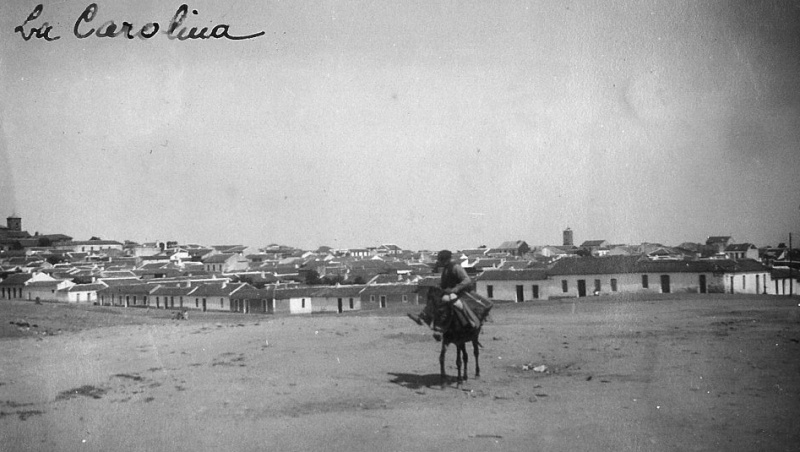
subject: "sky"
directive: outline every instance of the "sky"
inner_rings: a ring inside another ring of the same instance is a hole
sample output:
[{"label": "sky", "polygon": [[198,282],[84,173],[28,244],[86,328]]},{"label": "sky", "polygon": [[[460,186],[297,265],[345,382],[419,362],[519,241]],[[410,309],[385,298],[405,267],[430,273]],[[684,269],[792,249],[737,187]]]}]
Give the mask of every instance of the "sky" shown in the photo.
[{"label": "sky", "polygon": [[[252,39],[171,39],[167,32],[181,2],[98,0],[93,19],[80,21],[91,0],[42,2],[41,13],[22,27],[24,33],[48,23],[50,41],[14,32],[40,3],[15,0],[0,4],[0,216],[19,215],[28,232],[121,240],[264,246],[275,243],[308,249],[362,247],[391,243],[407,249],[463,249],[521,239],[532,245],[561,245],[563,229],[572,228],[576,242],[605,239],[612,243],[658,242],[669,246],[722,234],[761,246],[800,240],[800,1],[450,1],[193,1],[180,28],[211,28]],[[149,39],[78,37],[108,22],[133,24],[133,35],[149,22],[159,23],[159,31]]]}]

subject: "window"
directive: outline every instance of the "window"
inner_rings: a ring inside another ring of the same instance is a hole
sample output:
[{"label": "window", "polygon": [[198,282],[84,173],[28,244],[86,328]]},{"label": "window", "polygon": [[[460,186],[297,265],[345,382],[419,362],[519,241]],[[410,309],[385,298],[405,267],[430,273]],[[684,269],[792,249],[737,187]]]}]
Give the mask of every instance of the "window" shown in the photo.
[{"label": "window", "polygon": [[646,289],[647,288],[649,288],[649,284],[648,275],[644,274],[642,276],[642,287]]},{"label": "window", "polygon": [[601,280],[599,279],[595,279],[594,282],[594,287],[595,293],[599,293],[601,290]]},{"label": "window", "polygon": [[539,286],[537,285],[533,285],[532,288],[532,298],[534,299],[538,299],[539,297]]},{"label": "window", "polygon": [[351,298],[349,298],[349,307],[351,310],[354,309],[354,300],[351,296]]},{"label": "window", "polygon": [[196,308],[200,307],[199,306],[199,298],[196,298],[195,301]]},{"label": "window", "polygon": [[563,293],[567,293],[568,291],[568,281],[566,280],[562,280],[562,291]]},{"label": "window", "polygon": [[370,295],[370,302],[375,302],[375,295]]},{"label": "window", "polygon": [[305,299],[303,299],[305,298],[301,299],[301,308],[305,308]]},{"label": "window", "polygon": [[493,298],[493,285],[487,285],[487,298]]},{"label": "window", "polygon": [[402,294],[402,302],[404,302],[404,303],[408,301],[408,296],[404,294],[403,296]]},{"label": "window", "polygon": [[222,298],[220,298],[220,308],[223,308],[224,306],[224,299]]},{"label": "window", "polygon": [[744,290],[746,287],[746,276],[744,275],[742,275],[742,289]]},{"label": "window", "polygon": [[617,292],[618,290],[617,283],[617,279],[612,278],[610,281],[610,284],[612,292]]}]

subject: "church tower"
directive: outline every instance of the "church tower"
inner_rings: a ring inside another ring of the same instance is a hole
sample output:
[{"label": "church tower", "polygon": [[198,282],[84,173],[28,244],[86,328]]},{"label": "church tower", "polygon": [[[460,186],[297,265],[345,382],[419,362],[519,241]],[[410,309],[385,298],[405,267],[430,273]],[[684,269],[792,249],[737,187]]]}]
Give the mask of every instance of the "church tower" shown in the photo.
[{"label": "church tower", "polygon": [[568,227],[563,231],[563,246],[574,246],[573,235],[573,234],[572,230]]},{"label": "church tower", "polygon": [[7,217],[7,228],[12,231],[16,231],[19,232],[22,230],[21,223],[21,218],[13,214],[11,216]]}]

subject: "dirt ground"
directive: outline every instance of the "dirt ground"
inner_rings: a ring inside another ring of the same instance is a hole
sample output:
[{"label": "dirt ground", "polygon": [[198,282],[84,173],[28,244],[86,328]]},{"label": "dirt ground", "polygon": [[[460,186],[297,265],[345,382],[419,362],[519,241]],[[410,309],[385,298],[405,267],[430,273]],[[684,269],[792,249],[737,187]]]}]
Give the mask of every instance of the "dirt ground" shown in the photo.
[{"label": "dirt ground", "polygon": [[[189,320],[172,320],[166,311],[0,301],[0,449],[12,451],[206,450],[479,451],[499,450],[552,451],[637,451],[800,450],[800,299],[785,297],[682,295],[640,299],[604,297],[496,306],[481,336],[481,379],[474,379],[474,358],[470,350],[470,379],[459,387],[454,380],[440,386],[438,356],[440,347],[428,330],[411,322],[404,313],[418,311],[415,305],[375,312],[342,315],[282,316],[191,313]],[[447,372],[455,375],[455,352],[451,345],[447,358]]]}]

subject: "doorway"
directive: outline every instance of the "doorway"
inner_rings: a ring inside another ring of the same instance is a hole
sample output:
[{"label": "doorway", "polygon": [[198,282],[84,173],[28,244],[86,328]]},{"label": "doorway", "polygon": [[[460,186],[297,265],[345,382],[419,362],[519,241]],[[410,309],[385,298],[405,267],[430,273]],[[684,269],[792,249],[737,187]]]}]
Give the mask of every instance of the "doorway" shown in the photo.
[{"label": "doorway", "polygon": [[668,275],[661,275],[660,279],[661,281],[661,289],[662,293],[669,293],[671,292],[670,281],[670,276]]},{"label": "doorway", "polygon": [[581,297],[585,297],[586,295],[586,280],[579,280],[577,281],[578,291],[578,296]]}]

